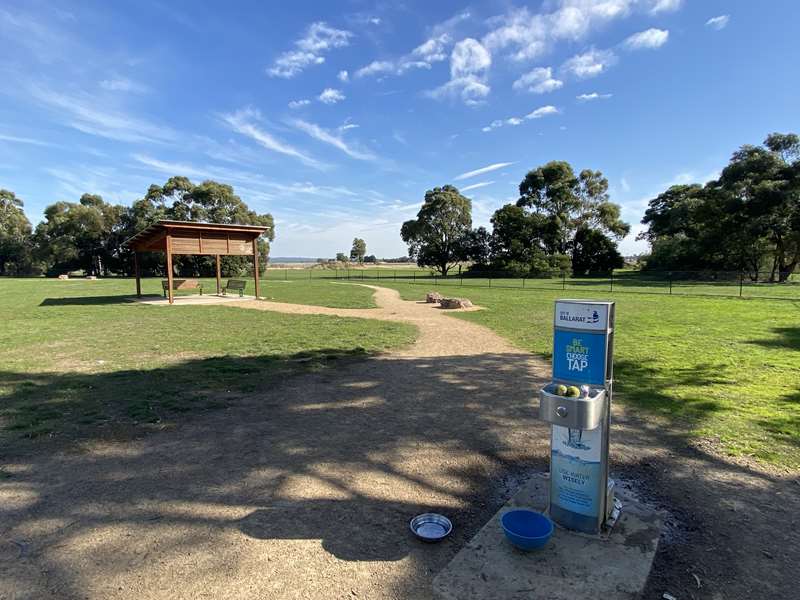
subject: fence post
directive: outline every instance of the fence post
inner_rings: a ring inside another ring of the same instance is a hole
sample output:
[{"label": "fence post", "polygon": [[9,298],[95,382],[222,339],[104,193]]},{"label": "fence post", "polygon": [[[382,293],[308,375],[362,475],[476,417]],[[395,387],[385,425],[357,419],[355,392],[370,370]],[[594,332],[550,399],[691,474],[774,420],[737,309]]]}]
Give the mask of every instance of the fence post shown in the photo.
[{"label": "fence post", "polygon": [[414,283],[416,282],[416,271],[412,271],[413,284]]},{"label": "fence post", "polygon": [[565,290],[566,280],[566,276],[565,272],[562,272],[562,290]]},{"label": "fence post", "polygon": [[668,273],[669,281],[669,294],[672,295],[672,272],[670,272]]},{"label": "fence post", "polygon": [[491,288],[491,284],[492,280],[491,275],[489,275],[488,280],[488,287]]},{"label": "fence post", "polygon": [[394,269],[393,272],[393,280],[395,281],[397,280],[397,276],[396,269]]},{"label": "fence post", "polygon": [[526,278],[527,277],[523,276],[522,282],[522,286],[523,290],[525,288],[525,284]]},{"label": "fence post", "polygon": [[285,275],[284,279],[287,280],[288,280],[288,269],[287,267],[284,271]]},{"label": "fence post", "polygon": [[613,292],[614,278],[614,272],[612,268],[610,275],[610,291]]},{"label": "fence post", "polygon": [[744,276],[743,272],[744,271],[740,272],[739,291],[739,296],[741,299],[743,292],[743,282]]},{"label": "fence post", "polygon": [[461,273],[459,274],[460,278],[460,287],[463,286],[463,274]]}]

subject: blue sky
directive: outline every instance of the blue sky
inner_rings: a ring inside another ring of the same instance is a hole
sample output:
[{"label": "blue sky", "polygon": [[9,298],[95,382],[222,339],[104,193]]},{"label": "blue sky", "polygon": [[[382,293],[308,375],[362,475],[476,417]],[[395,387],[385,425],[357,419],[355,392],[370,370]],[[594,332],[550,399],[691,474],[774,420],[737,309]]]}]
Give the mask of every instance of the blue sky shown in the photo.
[{"label": "blue sky", "polygon": [[475,225],[485,224],[495,209],[516,199],[517,185],[528,170],[555,158],[603,172],[634,231],[620,246],[626,254],[646,249],[634,239],[647,200],[670,184],[712,179],[739,144],[760,142],[771,131],[798,131],[799,51],[796,42],[800,3],[793,1],[570,0],[537,2],[244,2],[51,2],[4,0],[0,8],[0,185],[18,193],[32,222],[39,222],[44,206],[59,200],[76,201],[83,192],[101,193],[108,201],[129,203],[172,175],[229,182],[252,208],[275,215],[277,232],[272,255],[329,256],[348,249],[354,235],[365,238],[370,253],[388,257],[406,253],[398,234],[401,222],[415,215],[427,189],[452,182],[473,200]]}]

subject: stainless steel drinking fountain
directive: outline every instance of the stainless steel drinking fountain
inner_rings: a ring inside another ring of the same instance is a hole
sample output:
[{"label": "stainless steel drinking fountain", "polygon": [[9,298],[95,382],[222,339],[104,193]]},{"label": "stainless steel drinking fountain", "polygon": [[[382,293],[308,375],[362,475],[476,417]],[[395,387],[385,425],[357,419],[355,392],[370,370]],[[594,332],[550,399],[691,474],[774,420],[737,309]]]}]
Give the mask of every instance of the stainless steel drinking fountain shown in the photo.
[{"label": "stainless steel drinking fountain", "polygon": [[609,430],[613,375],[613,348],[615,303],[580,300],[557,300],[555,304],[552,382],[540,391],[539,418],[551,424],[549,515],[554,521],[565,528],[592,534],[599,533],[616,519],[619,509],[614,497],[614,485],[608,476]]}]

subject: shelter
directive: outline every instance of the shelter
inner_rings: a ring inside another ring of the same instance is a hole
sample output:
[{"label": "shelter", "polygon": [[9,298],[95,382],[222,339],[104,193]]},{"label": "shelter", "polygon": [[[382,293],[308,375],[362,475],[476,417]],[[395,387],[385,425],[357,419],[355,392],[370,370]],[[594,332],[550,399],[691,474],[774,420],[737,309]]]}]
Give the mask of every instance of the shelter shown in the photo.
[{"label": "shelter", "polygon": [[123,243],[134,251],[134,259],[137,297],[141,297],[141,278],[139,260],[139,253],[160,251],[165,253],[169,303],[173,304],[173,255],[206,255],[215,256],[217,294],[221,292],[220,256],[253,256],[255,291],[256,298],[260,296],[257,240],[269,228],[258,225],[222,224],[168,220],[161,220],[136,234]]}]

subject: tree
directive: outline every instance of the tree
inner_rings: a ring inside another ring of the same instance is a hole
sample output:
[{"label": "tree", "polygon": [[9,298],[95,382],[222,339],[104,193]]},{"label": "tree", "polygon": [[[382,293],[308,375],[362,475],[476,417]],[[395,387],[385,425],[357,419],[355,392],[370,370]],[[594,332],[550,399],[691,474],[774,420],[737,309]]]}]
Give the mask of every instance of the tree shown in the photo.
[{"label": "tree", "polygon": [[36,255],[46,264],[48,272],[57,273],[74,270],[81,270],[90,275],[109,275],[110,265],[120,253],[119,243],[120,237],[114,234],[120,230],[122,214],[127,210],[123,206],[107,204],[99,195],[83,194],[78,203],[58,202],[47,207],[44,212],[45,220],[36,227],[34,241]]},{"label": "tree", "polygon": [[366,252],[366,242],[362,239],[358,238],[354,238],[351,249],[350,254],[350,260],[355,261],[359,263],[363,263]]},{"label": "tree", "polygon": [[473,264],[471,268],[479,270],[486,269],[489,265],[491,258],[491,234],[482,226],[471,230],[465,234],[463,247],[465,260],[471,260]]},{"label": "tree", "polygon": [[339,262],[345,263],[349,262],[348,256],[344,253],[340,252],[336,254],[336,261]]},{"label": "tree", "polygon": [[544,241],[547,236],[545,219],[541,215],[528,213],[522,208],[514,204],[507,204],[496,211],[491,219],[493,229],[490,241],[491,269],[501,271],[513,276],[521,276],[538,275],[549,271],[550,267]]},{"label": "tree", "polygon": [[23,201],[12,192],[4,189],[0,189],[0,275],[20,274],[29,270],[30,264],[31,225],[23,210]]},{"label": "tree", "polygon": [[539,223],[540,230],[545,234],[541,239],[548,255],[571,254],[573,249],[575,234],[581,226],[598,230],[617,239],[624,237],[631,227],[620,219],[620,207],[609,200],[607,181],[600,171],[584,170],[576,177],[570,164],[564,161],[552,161],[527,173],[519,187],[520,197],[516,205],[544,218],[545,222]]},{"label": "tree", "polygon": [[618,251],[616,243],[600,231],[585,226],[578,229],[575,236],[572,263],[572,269],[573,275],[578,276],[590,274],[608,274],[615,269],[624,267],[624,259]]},{"label": "tree", "polygon": [[800,140],[797,135],[773,133],[766,138],[763,146],[745,145],[735,152],[719,178],[704,185],[673,186],[650,201],[642,222],[649,228],[639,237],[650,241],[652,249],[646,268],[737,270],[757,279],[761,270],[769,270],[769,280],[786,281],[800,263]]},{"label": "tree", "polygon": [[[125,230],[127,238],[160,219],[170,219],[188,221],[201,221],[228,224],[262,225],[269,227],[258,243],[260,264],[265,265],[269,257],[269,243],[274,240],[274,220],[270,214],[260,214],[250,209],[235,192],[232,186],[211,180],[195,185],[188,178],[177,176],[167,180],[163,186],[151,185],[143,198],[134,202],[125,219]],[[212,275],[215,271],[214,258],[205,256],[183,256],[174,258],[174,264],[179,273],[195,276]],[[223,270],[228,273],[243,274],[252,270],[250,258],[235,256],[224,256],[221,261]],[[164,260],[156,256],[143,256],[143,267],[159,271]],[[128,273],[132,268],[132,253],[128,249],[126,267]]]},{"label": "tree", "polygon": [[433,267],[445,276],[455,263],[465,258],[464,248],[465,236],[471,229],[471,201],[459,193],[458,189],[450,185],[426,191],[424,202],[416,218],[405,222],[401,229],[401,237],[409,246],[409,255],[416,260],[420,267]]}]

